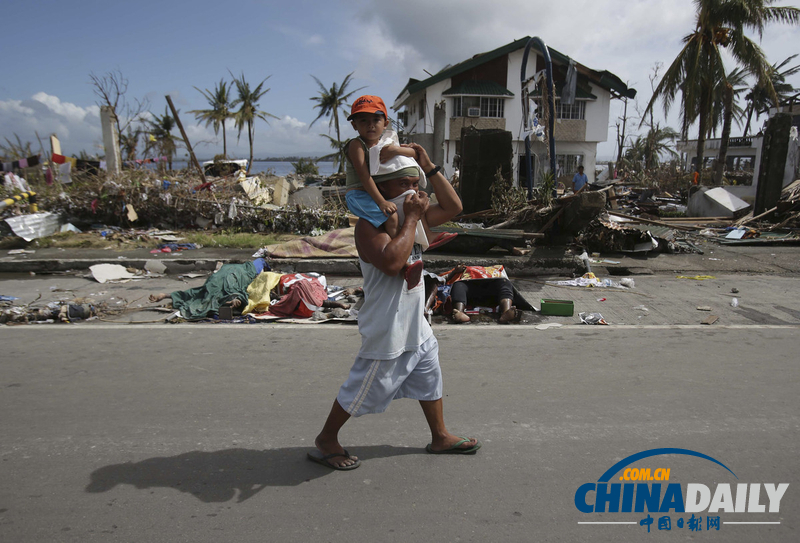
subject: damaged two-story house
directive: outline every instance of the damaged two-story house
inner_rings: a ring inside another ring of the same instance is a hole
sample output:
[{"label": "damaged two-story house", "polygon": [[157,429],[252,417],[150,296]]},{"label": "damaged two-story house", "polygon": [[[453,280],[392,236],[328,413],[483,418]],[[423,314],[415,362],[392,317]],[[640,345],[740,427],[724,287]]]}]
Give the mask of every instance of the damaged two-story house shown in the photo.
[{"label": "damaged two-story house", "polygon": [[[489,52],[479,54],[454,66],[448,66],[425,80],[410,79],[392,106],[403,123],[403,136],[409,141],[419,143],[429,150],[434,163],[442,164],[449,176],[461,165],[461,146],[462,130],[472,127],[480,130],[495,129],[511,132],[512,176],[522,185],[526,184],[524,132],[521,99],[521,71],[524,50],[530,38],[525,37]],[[556,143],[557,168],[560,181],[571,180],[579,165],[583,165],[590,182],[594,181],[597,144],[607,140],[611,99],[625,97],[634,98],[636,90],[629,88],[615,75],[607,71],[596,71],[576,62],[577,84],[574,103],[569,106],[556,99],[554,132]],[[548,47],[553,65],[553,77],[557,97],[561,95],[571,58]],[[541,172],[550,170],[546,143],[533,139],[532,152],[535,156],[533,170],[535,184],[541,177]],[[534,47],[529,52],[526,69],[528,79],[546,67],[543,54]]]}]

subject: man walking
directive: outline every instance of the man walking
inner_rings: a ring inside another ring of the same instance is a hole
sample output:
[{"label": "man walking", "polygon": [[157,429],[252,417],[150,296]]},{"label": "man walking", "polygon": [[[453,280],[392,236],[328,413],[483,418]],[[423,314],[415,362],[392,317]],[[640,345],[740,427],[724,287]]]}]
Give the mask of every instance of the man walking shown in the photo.
[{"label": "man walking", "polygon": [[338,432],[351,416],[384,412],[393,399],[408,398],[418,400],[430,429],[432,439],[425,449],[431,454],[474,454],[482,445],[477,439],[456,436],[446,429],[443,418],[442,379],[438,356],[438,343],[424,315],[424,281],[410,289],[400,272],[406,264],[421,259],[421,247],[414,242],[417,223],[421,221],[430,239],[429,228],[451,220],[463,209],[455,191],[421,146],[409,144],[415,150],[417,161],[431,183],[438,203],[431,205],[426,194],[418,192],[419,177],[400,169],[396,178],[383,181],[379,187],[386,201],[398,199],[405,216],[400,232],[393,240],[382,226],[378,228],[364,220],[359,220],[355,228],[355,238],[364,280],[365,301],[359,312],[359,331],[362,337],[361,348],[348,377],[339,392],[322,430],[315,440],[316,448],[307,454],[310,459],[334,469],[343,470],[356,469],[361,461],[347,452],[338,441]]}]

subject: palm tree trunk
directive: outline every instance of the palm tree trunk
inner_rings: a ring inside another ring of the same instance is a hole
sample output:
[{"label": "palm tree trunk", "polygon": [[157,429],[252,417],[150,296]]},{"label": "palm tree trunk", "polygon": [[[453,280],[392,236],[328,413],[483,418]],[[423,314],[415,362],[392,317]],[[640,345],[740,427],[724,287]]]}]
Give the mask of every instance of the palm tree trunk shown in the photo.
[{"label": "palm tree trunk", "polygon": [[714,178],[714,185],[721,185],[724,171],[727,159],[727,154],[732,122],[733,88],[729,83],[724,87],[724,100],[723,123],[720,148]]},{"label": "palm tree trunk", "polygon": [[226,133],[225,122],[223,119],[222,123],[223,139],[223,152],[224,158],[228,159],[227,158],[227,152],[226,137]]},{"label": "palm tree trunk", "polygon": [[698,174],[698,185],[702,184],[702,175],[705,143],[707,130],[706,126],[708,113],[708,102],[706,98],[706,92],[703,92],[700,98],[700,104],[698,117],[699,119],[699,124],[697,146],[697,158],[696,171]]},{"label": "palm tree trunk", "polygon": [[338,116],[338,109],[334,109],[334,120],[336,132],[337,140],[339,143],[340,152],[339,155],[339,160],[338,173],[340,174],[344,172],[344,155],[342,151],[340,132],[340,128]]},{"label": "palm tree trunk", "polygon": [[747,137],[749,132],[751,122],[751,118],[753,113],[754,105],[753,103],[752,103],[748,105],[747,110],[747,119],[746,124],[744,130],[743,137]]},{"label": "palm tree trunk", "polygon": [[249,150],[249,160],[247,169],[246,173],[250,174],[249,173],[251,166],[252,168],[253,156],[253,123],[248,121],[248,128]]}]

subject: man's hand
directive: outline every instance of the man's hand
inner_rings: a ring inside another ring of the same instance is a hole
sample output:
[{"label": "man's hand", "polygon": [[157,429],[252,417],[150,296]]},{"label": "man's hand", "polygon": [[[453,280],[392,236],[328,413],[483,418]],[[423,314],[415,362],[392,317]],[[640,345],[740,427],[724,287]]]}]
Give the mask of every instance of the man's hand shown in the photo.
[{"label": "man's hand", "polygon": [[427,212],[430,202],[426,193],[423,192],[419,193],[409,194],[406,198],[403,205],[406,218],[413,217],[419,220]]}]

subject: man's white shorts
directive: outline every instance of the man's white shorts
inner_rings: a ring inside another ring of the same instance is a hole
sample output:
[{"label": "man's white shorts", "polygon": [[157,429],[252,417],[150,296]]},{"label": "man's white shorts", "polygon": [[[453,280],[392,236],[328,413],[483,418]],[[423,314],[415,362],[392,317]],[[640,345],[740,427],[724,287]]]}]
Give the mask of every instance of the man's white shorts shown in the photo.
[{"label": "man's white shorts", "polygon": [[416,400],[433,401],[441,398],[443,389],[442,378],[438,356],[438,342],[432,335],[418,350],[404,353],[395,359],[387,360],[371,360],[357,357],[348,377],[338,393],[337,400],[343,409],[353,416],[357,417],[365,414],[380,413],[386,410],[393,399],[407,398]]}]

